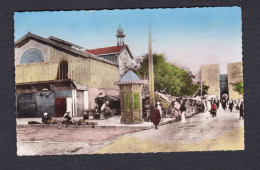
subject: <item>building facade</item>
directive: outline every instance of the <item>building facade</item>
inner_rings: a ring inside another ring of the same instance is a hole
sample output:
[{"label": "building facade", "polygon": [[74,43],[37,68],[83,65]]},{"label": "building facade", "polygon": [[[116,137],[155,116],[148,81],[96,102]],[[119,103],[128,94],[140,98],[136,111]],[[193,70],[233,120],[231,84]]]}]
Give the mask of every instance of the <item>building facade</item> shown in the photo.
[{"label": "building facade", "polygon": [[228,81],[229,97],[231,99],[235,99],[242,98],[243,96],[243,94],[240,94],[236,91],[235,86],[237,83],[242,82],[243,82],[243,73],[242,62],[237,62],[235,63],[228,63],[227,67],[228,73]]},{"label": "building facade", "polygon": [[207,65],[202,65],[201,68],[201,80],[205,85],[209,86],[208,93],[208,95],[215,95],[218,99],[220,96],[220,86],[219,69],[219,65],[217,64],[209,64]]},{"label": "building facade", "polygon": [[108,95],[119,95],[119,88],[113,83],[119,80],[119,67],[118,63],[112,62],[94,55],[85,51],[81,47],[63,40],[53,37],[45,38],[29,33],[15,43],[15,72],[17,117],[40,117],[44,111],[48,112],[52,116],[62,116],[64,111],[68,111],[74,116],[80,116],[86,109],[95,108],[95,97],[101,92]]}]

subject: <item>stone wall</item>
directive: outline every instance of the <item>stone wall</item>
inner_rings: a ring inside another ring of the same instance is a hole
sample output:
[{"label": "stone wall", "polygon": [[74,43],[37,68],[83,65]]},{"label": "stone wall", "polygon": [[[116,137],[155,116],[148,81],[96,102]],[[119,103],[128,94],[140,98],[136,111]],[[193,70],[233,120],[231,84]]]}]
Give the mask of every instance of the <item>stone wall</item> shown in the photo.
[{"label": "stone wall", "polygon": [[243,95],[238,93],[235,89],[235,84],[239,82],[243,81],[243,75],[242,62],[238,62],[236,63],[230,63],[227,65],[228,75],[228,82],[229,94],[229,98],[231,99],[235,99],[242,98],[243,96]]},{"label": "stone wall", "polygon": [[217,64],[210,64],[206,65],[202,65],[201,68],[201,77],[202,83],[203,81],[205,85],[209,86],[208,93],[208,95],[216,95],[216,96],[218,99],[220,95],[220,91],[219,74],[219,65]]}]

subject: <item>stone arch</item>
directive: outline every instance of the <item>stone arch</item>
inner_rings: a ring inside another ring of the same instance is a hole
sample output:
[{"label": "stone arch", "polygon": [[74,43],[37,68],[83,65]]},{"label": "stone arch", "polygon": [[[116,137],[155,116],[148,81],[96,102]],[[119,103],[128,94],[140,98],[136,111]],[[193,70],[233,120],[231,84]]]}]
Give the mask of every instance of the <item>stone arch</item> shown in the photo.
[{"label": "stone arch", "polygon": [[24,64],[33,63],[44,62],[44,57],[41,51],[35,48],[31,48],[27,50],[23,53],[23,54],[20,61],[20,64]]}]

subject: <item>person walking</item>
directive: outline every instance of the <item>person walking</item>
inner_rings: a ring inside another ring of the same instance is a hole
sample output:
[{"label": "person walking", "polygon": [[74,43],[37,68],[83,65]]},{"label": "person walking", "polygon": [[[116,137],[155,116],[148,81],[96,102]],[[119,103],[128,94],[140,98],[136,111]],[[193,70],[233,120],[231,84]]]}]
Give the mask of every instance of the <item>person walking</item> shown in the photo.
[{"label": "person walking", "polygon": [[179,121],[180,121],[179,113],[180,105],[176,100],[174,103],[174,110],[173,114],[174,112],[174,116],[178,122]]},{"label": "person walking", "polygon": [[182,101],[184,102],[181,103],[180,109],[181,115],[181,119],[182,123],[185,123],[186,122],[185,118],[186,110],[186,99]]},{"label": "person walking", "polygon": [[220,103],[218,99],[216,103],[217,108],[219,108],[219,105]]},{"label": "person walking", "polygon": [[222,107],[225,111],[226,107],[226,100],[224,98],[221,103],[222,105]]},{"label": "person walking", "polygon": [[153,111],[152,121],[155,126],[155,129],[158,129],[158,126],[161,119],[160,112],[158,108],[158,105],[156,105]]},{"label": "person walking", "polygon": [[162,116],[162,112],[161,103],[159,102],[157,102],[157,108],[159,109],[161,118],[162,118],[163,114]]},{"label": "person walking", "polygon": [[232,113],[234,103],[232,99],[229,104],[230,113],[231,111]]},{"label": "person walking", "polygon": [[244,105],[243,101],[241,101],[239,109],[240,111],[240,118],[238,119],[241,119],[241,116],[243,120],[244,118]]},{"label": "person walking", "polygon": [[216,117],[217,111],[217,106],[215,101],[213,102],[212,103],[210,113],[212,116],[212,117]]}]

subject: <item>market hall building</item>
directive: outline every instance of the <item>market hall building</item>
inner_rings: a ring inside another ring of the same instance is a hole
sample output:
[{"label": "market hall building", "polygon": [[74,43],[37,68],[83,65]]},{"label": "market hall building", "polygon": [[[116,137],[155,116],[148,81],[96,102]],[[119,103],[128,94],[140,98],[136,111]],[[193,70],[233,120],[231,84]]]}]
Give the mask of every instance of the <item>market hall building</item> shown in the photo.
[{"label": "market hall building", "polygon": [[15,43],[15,66],[16,98],[16,111],[17,117],[41,117],[44,112],[48,112],[50,116],[58,117],[63,115],[66,111],[70,112],[72,116],[81,116],[85,110],[96,107],[95,98],[100,92],[106,95],[119,95],[119,89],[114,83],[120,79],[119,66],[119,61],[113,62],[85,51],[82,47],[52,36],[46,39],[31,33],[30,32],[16,42]]}]

